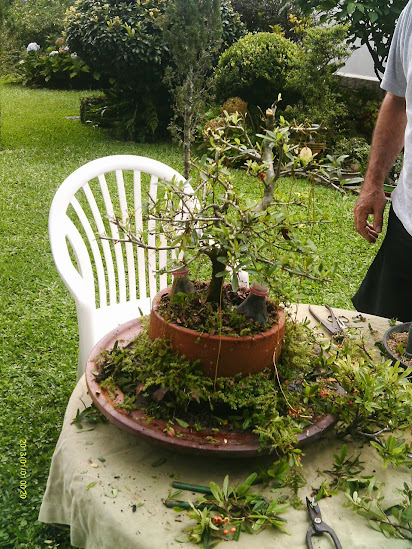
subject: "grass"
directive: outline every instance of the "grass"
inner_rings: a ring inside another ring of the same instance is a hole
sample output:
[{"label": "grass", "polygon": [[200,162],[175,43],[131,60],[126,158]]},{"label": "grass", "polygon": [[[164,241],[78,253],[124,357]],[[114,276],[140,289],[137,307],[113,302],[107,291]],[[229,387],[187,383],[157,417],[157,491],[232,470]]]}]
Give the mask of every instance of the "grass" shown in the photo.
[{"label": "grass", "polygon": [[[169,144],[146,145],[116,141],[104,132],[69,118],[79,114],[79,92],[34,90],[2,85],[0,89],[2,124],[0,162],[0,301],[2,305],[0,328],[0,401],[2,405],[0,420],[0,436],[3,444],[0,459],[1,510],[0,517],[0,547],[36,549],[46,547],[69,548],[68,532],[37,523],[37,515],[46,484],[51,457],[60,431],[66,405],[76,381],[77,343],[77,328],[73,301],[58,277],[49,248],[47,230],[48,211],[55,191],[67,175],[87,161],[110,154],[141,154],[161,160],[182,172],[181,151]],[[356,235],[353,228],[352,211],[355,198],[351,195],[342,196],[329,188],[316,187],[316,202],[319,208],[326,208],[333,213],[333,223],[317,230],[314,238],[326,263],[339,262],[334,282],[323,286],[304,281],[296,298],[311,303],[328,303],[333,306],[351,307],[350,299],[360,282],[376,250]],[[21,439],[27,440],[27,500],[19,499],[19,453]],[[281,184],[287,186],[294,185],[296,192],[308,193],[308,182],[287,180]],[[243,176],[238,176],[242,186],[246,185]]]}]

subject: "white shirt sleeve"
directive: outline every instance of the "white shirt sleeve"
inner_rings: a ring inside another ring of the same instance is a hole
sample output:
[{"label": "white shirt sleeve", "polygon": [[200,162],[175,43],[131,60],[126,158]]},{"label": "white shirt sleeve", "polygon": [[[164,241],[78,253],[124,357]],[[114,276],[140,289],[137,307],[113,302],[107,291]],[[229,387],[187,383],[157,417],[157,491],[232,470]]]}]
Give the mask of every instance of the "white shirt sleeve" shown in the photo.
[{"label": "white shirt sleeve", "polygon": [[409,44],[409,40],[406,39],[408,34],[412,32],[411,17],[411,12],[412,2],[410,1],[401,14],[398,20],[391,44],[385,71],[381,84],[381,88],[400,97],[405,97],[407,84],[407,65],[409,58],[409,53],[406,46]]}]

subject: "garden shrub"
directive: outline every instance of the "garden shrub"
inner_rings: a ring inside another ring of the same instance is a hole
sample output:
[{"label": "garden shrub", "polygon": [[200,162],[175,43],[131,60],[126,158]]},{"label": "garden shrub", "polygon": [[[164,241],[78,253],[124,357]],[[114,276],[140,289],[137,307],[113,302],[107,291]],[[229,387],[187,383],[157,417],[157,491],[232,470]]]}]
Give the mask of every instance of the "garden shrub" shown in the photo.
[{"label": "garden shrub", "polygon": [[246,26],[248,31],[253,32],[267,32],[271,31],[273,27],[279,27],[287,31],[292,29],[294,25],[289,16],[291,14],[300,16],[301,10],[295,4],[294,0],[256,0],[252,2],[249,0],[232,0],[232,6],[240,15],[241,19]]},{"label": "garden shrub", "polygon": [[[168,0],[147,0],[143,2],[132,0],[119,1],[115,0],[77,0],[69,11],[66,31],[68,44],[94,72],[98,72],[108,76],[111,81],[111,107],[112,113],[124,114],[126,118],[119,121],[119,127],[127,128],[126,137],[149,139],[166,128],[171,116],[170,98],[166,86],[163,81],[166,68],[170,63],[169,51],[164,41],[162,25]],[[230,43],[242,34],[243,28],[238,15],[232,9],[229,0],[224,0],[221,5],[224,41]],[[120,101],[117,108],[114,102],[116,97]],[[125,101],[131,101],[128,109]]]},{"label": "garden shrub", "polygon": [[298,46],[279,34],[271,33],[258,33],[247,35],[234,44],[221,55],[215,74],[215,85],[218,98],[223,101],[232,96],[238,96],[251,105],[265,108],[271,105],[280,92],[287,102],[292,99],[287,91],[287,84],[288,74],[296,62],[296,58],[300,51]]},{"label": "garden shrub", "polygon": [[[338,156],[343,155],[347,155],[345,162],[346,167],[352,164],[358,165],[353,167],[361,172],[361,176],[365,174],[368,165],[370,150],[370,146],[367,140],[363,137],[359,137],[344,138],[337,142],[333,150],[333,155]],[[386,178],[385,183],[396,185],[403,165],[403,152],[401,152],[396,159]]]},{"label": "garden shrub", "polygon": [[79,57],[75,52],[70,52],[69,48],[65,45],[63,37],[56,40],[48,40],[49,46],[45,48],[41,48],[37,43],[33,42],[28,45],[25,54],[21,60],[19,66],[19,72],[23,80],[23,84],[56,88],[71,89],[69,88],[82,89],[92,86],[95,82],[87,66]]},{"label": "garden shrub", "polygon": [[287,116],[289,120],[294,119],[299,123],[311,122],[321,124],[329,130],[328,139],[334,141],[338,136],[347,118],[348,111],[343,91],[340,86],[339,80],[336,76],[336,71],[343,65],[349,54],[346,40],[348,27],[340,24],[329,27],[316,26],[307,28],[301,46],[301,53],[296,57],[296,61],[289,74],[287,82],[290,90],[297,98],[295,104],[291,104]]},{"label": "garden shrub", "polygon": [[359,171],[364,174],[367,166],[370,150],[370,146],[365,138],[361,137],[353,137],[351,138],[343,138],[337,142],[333,150],[333,154],[337,156],[346,155],[347,157],[344,163],[348,166],[351,164],[357,164]]},{"label": "garden shrub", "polygon": [[246,115],[247,111],[247,103],[238,97],[231,97],[224,102],[221,109],[222,115],[225,111],[229,114],[239,113],[240,114]]},{"label": "garden shrub", "polygon": [[[81,97],[80,102],[80,119],[83,124],[89,123],[105,127],[104,109],[107,103],[107,98],[103,91],[97,91],[95,92],[91,92]],[[106,125],[110,127],[110,124]]]},{"label": "garden shrub", "polygon": [[47,38],[53,35],[59,35],[62,31],[64,27],[65,13],[68,7],[72,4],[74,0],[22,0],[13,2],[10,6],[4,19],[4,25],[12,35],[17,44],[21,46],[25,45],[30,42],[36,42],[44,46]]}]

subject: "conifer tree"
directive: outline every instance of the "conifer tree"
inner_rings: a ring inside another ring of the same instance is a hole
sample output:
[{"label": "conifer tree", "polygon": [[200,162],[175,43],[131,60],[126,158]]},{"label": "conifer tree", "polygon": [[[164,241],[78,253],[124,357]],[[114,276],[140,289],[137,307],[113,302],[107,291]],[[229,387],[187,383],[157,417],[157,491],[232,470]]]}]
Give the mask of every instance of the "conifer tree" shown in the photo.
[{"label": "conifer tree", "polygon": [[170,125],[173,135],[178,138],[183,146],[184,158],[184,176],[188,179],[190,172],[191,145],[194,139],[194,134],[206,101],[210,95],[211,70],[222,40],[222,27],[220,7],[220,0],[173,0],[167,7],[164,26],[164,39],[170,51],[173,64],[166,72],[166,80],[172,93],[174,102],[174,116]]}]

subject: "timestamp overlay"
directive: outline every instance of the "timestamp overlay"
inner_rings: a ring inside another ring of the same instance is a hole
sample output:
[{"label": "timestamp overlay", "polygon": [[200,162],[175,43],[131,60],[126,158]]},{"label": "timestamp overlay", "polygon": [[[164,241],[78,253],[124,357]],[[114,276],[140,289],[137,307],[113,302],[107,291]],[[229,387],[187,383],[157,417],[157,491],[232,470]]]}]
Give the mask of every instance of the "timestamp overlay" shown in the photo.
[{"label": "timestamp overlay", "polygon": [[27,475],[28,477],[27,468],[27,439],[20,439],[19,444],[19,461],[18,463],[19,467],[18,472],[19,470],[19,495],[20,499],[25,500],[27,497]]}]

